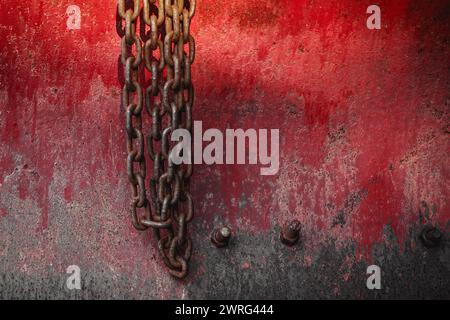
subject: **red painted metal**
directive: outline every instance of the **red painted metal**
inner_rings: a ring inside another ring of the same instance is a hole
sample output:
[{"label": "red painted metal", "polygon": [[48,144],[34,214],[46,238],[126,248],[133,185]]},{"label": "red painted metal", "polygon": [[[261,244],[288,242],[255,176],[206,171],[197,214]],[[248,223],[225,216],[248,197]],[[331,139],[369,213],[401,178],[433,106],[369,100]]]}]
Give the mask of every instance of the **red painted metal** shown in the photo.
[{"label": "red painted metal", "polygon": [[[444,1],[377,1],[382,9],[382,30],[367,30],[366,25],[368,1],[278,1],[224,1],[200,0],[192,28],[197,41],[197,59],[193,69],[196,96],[194,119],[203,121],[204,128],[280,128],[281,164],[279,174],[271,177],[259,176],[259,167],[238,165],[196,166],[193,180],[197,227],[193,232],[205,233],[205,242],[210,238],[203,228],[212,229],[217,215],[237,232],[266,233],[294,218],[301,222],[306,257],[311,257],[330,236],[338,244],[356,240],[362,256],[369,253],[373,244],[382,241],[384,227],[390,224],[401,245],[412,225],[427,208],[431,222],[445,225],[450,218],[448,113],[449,109],[449,35],[448,4]],[[129,192],[125,168],[126,160],[124,124],[124,111],[120,106],[120,84],[119,38],[115,30],[116,2],[85,0],[63,1],[14,0],[0,3],[0,227],[0,258],[7,256],[9,245],[18,248],[17,257],[2,267],[27,273],[42,272],[50,265],[63,271],[76,258],[79,264],[94,265],[99,261],[109,266],[112,272],[165,275],[161,261],[151,258],[157,253],[149,234],[133,231],[128,214]],[[66,30],[66,6],[75,4],[81,7],[81,30]]]}]

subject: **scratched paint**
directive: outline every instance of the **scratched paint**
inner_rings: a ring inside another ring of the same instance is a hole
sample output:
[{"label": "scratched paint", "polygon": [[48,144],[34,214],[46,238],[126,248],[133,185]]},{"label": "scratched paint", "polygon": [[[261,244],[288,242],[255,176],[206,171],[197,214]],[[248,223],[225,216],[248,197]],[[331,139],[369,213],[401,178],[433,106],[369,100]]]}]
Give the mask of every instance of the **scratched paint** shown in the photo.
[{"label": "scratched paint", "polygon": [[[236,232],[253,236],[269,235],[287,220],[296,218],[303,224],[303,264],[309,265],[331,239],[341,249],[351,242],[356,243],[356,255],[351,261],[370,260],[375,245],[383,241],[385,226],[391,228],[400,249],[409,238],[411,229],[427,221],[447,229],[450,216],[448,180],[449,174],[449,30],[450,7],[446,1],[378,1],[382,11],[382,30],[367,30],[366,23],[368,1],[237,1],[198,0],[198,8],[192,27],[198,45],[193,75],[196,92],[194,119],[203,121],[204,128],[280,128],[280,173],[274,177],[260,176],[258,166],[196,166],[192,192],[195,199],[196,215],[192,233],[197,234],[195,262],[199,267],[187,281],[193,283],[214,268],[205,265],[208,233],[218,223],[229,223]],[[0,271],[6,272],[18,271],[25,275],[64,271],[71,263],[94,269],[100,263],[108,274],[157,278],[154,297],[168,297],[171,288],[183,296],[183,286],[167,276],[150,233],[139,233],[132,228],[127,210],[130,196],[125,169],[126,158],[123,108],[120,103],[119,37],[115,30],[116,10],[114,0],[98,5],[97,1],[14,1],[0,4],[0,259]],[[81,29],[67,30],[66,8],[73,3],[81,8]],[[251,270],[257,263],[244,259],[235,263]]]}]

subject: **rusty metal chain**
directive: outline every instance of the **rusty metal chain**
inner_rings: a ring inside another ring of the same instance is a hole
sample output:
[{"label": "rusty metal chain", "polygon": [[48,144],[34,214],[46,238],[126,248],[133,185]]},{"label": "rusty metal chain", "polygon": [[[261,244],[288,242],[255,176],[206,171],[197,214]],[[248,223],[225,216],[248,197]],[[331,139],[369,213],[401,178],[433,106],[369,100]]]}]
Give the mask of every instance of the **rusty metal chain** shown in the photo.
[{"label": "rusty metal chain", "polygon": [[[170,136],[177,128],[183,128],[192,133],[192,113],[194,90],[191,78],[191,66],[195,58],[195,42],[190,32],[190,24],[195,12],[195,0],[141,0],[130,1],[118,0],[118,14],[125,24],[121,46],[121,60],[124,67],[125,79],[123,90],[123,104],[126,109],[127,159],[127,171],[132,190],[131,216],[133,226],[139,230],[153,228],[163,260],[172,275],[178,278],[184,278],[187,274],[187,266],[192,250],[192,242],[187,233],[187,224],[193,219],[193,203],[189,188],[189,184],[193,169],[191,164],[174,165],[170,157],[172,146]],[[144,104],[146,112],[151,118],[151,128],[146,140],[147,152],[153,167],[152,174],[148,182],[150,197],[147,199],[146,184],[146,163],[143,124]],[[144,69],[152,76],[146,81]],[[140,37],[135,31],[140,22]]]}]

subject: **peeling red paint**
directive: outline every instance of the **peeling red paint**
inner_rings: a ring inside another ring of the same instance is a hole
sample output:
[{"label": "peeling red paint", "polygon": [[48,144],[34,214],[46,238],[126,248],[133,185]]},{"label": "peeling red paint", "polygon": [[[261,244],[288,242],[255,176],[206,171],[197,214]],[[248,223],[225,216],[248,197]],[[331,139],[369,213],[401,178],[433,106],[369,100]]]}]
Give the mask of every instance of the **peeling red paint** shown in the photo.
[{"label": "peeling red paint", "polygon": [[71,202],[72,200],[72,187],[70,186],[66,186],[64,189],[64,198],[67,202]]},{"label": "peeling red paint", "polygon": [[[370,252],[373,244],[381,240],[384,226],[391,225],[400,244],[404,241],[409,228],[419,217],[421,202],[432,208],[430,220],[445,226],[450,217],[448,180],[450,167],[448,158],[449,58],[449,15],[447,1],[381,1],[383,29],[372,32],[365,27],[367,3],[359,1],[218,1],[198,0],[198,11],[192,26],[197,43],[197,57],[193,69],[196,97],[194,119],[203,121],[204,128],[281,128],[281,166],[278,176],[261,177],[257,166],[197,166],[193,184],[197,218],[209,226],[219,217],[237,230],[266,233],[294,217],[302,222],[306,238],[305,249],[315,251],[329,236],[341,241],[356,241],[364,252]],[[127,208],[130,197],[125,170],[124,114],[120,107],[119,38],[115,31],[115,1],[102,4],[89,0],[79,2],[82,14],[82,30],[66,30],[66,9],[70,1],[13,1],[0,4],[0,137],[0,176],[1,204],[13,214],[27,212],[34,217],[37,242],[27,250],[29,266],[43,258],[32,251],[44,247],[46,263],[57,263],[61,258],[56,241],[43,247],[48,233],[53,240],[65,233],[58,220],[70,216],[79,240],[86,245],[86,264],[98,257],[117,270],[129,270],[139,263],[142,269],[163,270],[161,261],[147,258],[158,251],[150,234],[137,234],[131,227]],[[349,198],[363,189],[367,193],[360,202],[349,205]],[[342,210],[344,223],[333,226]],[[24,234],[15,233],[18,242],[25,241]],[[28,228],[20,220],[15,227]]]}]

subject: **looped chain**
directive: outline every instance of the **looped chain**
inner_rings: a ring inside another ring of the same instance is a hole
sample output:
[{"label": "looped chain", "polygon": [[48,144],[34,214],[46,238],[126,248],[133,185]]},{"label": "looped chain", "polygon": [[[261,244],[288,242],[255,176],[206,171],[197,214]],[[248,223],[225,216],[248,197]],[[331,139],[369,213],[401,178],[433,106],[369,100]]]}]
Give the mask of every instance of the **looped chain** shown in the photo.
[{"label": "looped chain", "polygon": [[[127,172],[132,191],[131,211],[132,225],[139,230],[153,228],[163,260],[172,275],[178,278],[184,278],[188,271],[188,264],[192,250],[192,242],[187,233],[187,224],[192,221],[194,209],[192,197],[189,191],[189,183],[192,172],[192,164],[176,165],[171,161],[170,155],[172,147],[170,137],[174,130],[182,128],[192,132],[192,113],[194,89],[191,79],[191,67],[195,57],[195,42],[190,32],[190,24],[195,12],[196,0],[141,0],[133,0],[128,8],[125,0],[118,0],[118,13],[124,24],[121,45],[121,61],[124,67],[125,79],[123,90],[123,104],[126,110],[127,160]],[[152,173],[148,182],[150,198],[147,198],[146,185],[146,168],[145,143],[148,155],[152,163]],[[147,114],[151,117],[151,125],[146,138],[144,137],[142,116],[144,105]],[[139,20],[143,20],[140,26],[139,34],[135,31]],[[148,80],[143,72],[144,68],[150,76]]]}]

